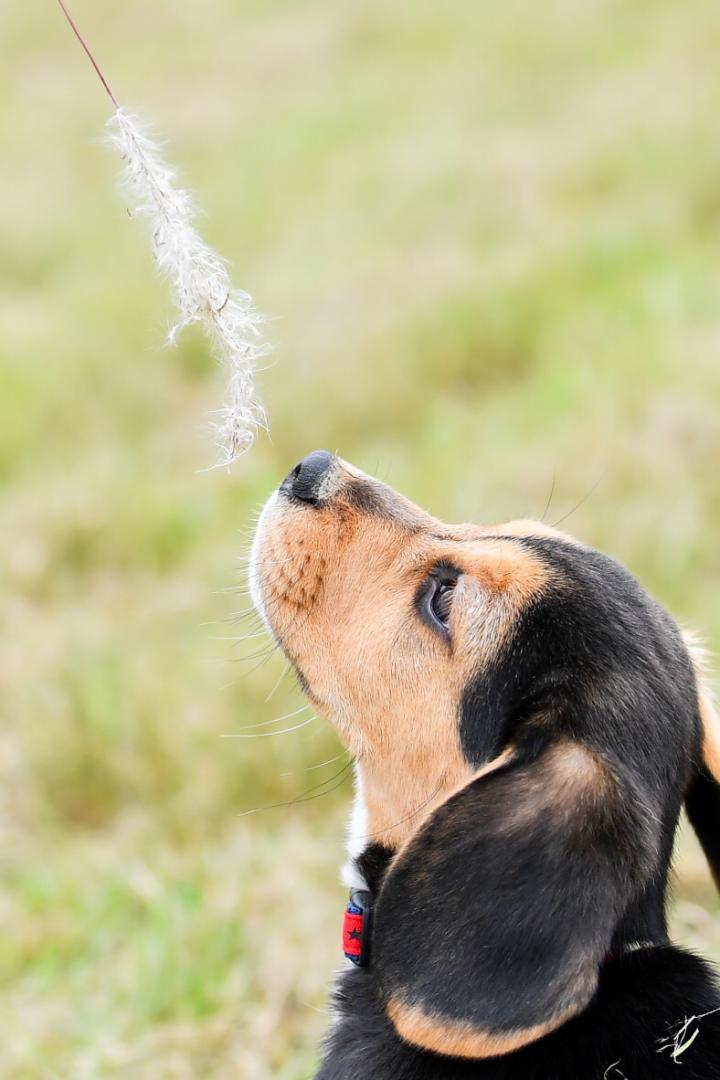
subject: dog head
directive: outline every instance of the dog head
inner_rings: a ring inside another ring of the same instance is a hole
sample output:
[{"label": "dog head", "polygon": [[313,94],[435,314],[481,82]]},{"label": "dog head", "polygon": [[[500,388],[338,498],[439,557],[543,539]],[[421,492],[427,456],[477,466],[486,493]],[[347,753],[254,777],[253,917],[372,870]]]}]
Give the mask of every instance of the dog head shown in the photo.
[{"label": "dog head", "polygon": [[585,1007],[595,992],[600,966],[611,948],[664,937],[664,892],[676,821],[702,741],[697,685],[690,656],[672,620],[616,562],[546,526],[527,522],[488,526],[443,524],[395,492],[327,452],[316,451],[292,470],[261,514],[251,561],[251,585],[257,609],[295,667],[308,698],[333,723],[359,763],[353,855],[371,847],[385,853],[387,865],[375,912],[373,961],[386,1011],[403,1040],[439,1053],[478,1058],[510,1052],[556,1028]]}]

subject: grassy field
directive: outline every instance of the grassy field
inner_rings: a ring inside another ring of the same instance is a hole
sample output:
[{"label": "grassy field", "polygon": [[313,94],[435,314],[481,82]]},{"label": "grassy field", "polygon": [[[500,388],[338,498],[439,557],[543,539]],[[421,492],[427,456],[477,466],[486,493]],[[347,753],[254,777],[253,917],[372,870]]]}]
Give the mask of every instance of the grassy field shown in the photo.
[{"label": "grassy field", "polygon": [[[334,788],[339,744],[321,719],[279,739],[225,739],[243,726],[291,712],[303,703],[281,663],[244,618],[242,558],[260,502],[300,456],[319,445],[335,449],[450,521],[541,514],[552,492],[548,518],[622,559],[680,619],[720,645],[720,153],[719,9],[715,0],[549,0],[547,4],[360,0],[153,0],[73,4],[121,99],[154,119],[207,214],[202,226],[262,310],[276,313],[274,365],[260,379],[274,430],[232,473],[198,471],[215,460],[206,418],[221,400],[222,383],[200,335],[187,334],[176,351],[160,348],[170,312],[166,291],[154,276],[142,223],[129,221],[115,189],[116,163],[97,140],[107,113],[102,93],[54,4],[6,0],[0,8],[0,676],[0,1074],[3,1078],[303,1080],[313,1068],[345,895],[337,880],[350,785]],[[685,837],[678,869],[673,925],[677,938],[720,958],[718,903],[698,851]],[[246,811],[289,800],[325,780],[328,797],[245,816]]]}]

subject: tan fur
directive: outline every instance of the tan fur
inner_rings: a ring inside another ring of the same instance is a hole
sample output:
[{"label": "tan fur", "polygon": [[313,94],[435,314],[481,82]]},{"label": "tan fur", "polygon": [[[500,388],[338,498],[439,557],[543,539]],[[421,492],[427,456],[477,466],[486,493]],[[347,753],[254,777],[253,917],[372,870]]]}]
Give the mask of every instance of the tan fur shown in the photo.
[{"label": "tan fur", "polygon": [[703,740],[702,745],[703,761],[714,778],[720,783],[720,720],[713,699],[709,683],[708,672],[709,665],[708,654],[701,644],[697,636],[691,631],[685,630],[683,636],[694,666],[698,687],[698,704],[702,727]]},{"label": "tan fur", "polygon": [[[369,836],[395,848],[416,829],[420,815],[473,775],[460,749],[458,717],[462,693],[472,675],[491,663],[523,609],[548,583],[548,571],[534,555],[513,541],[491,536],[488,528],[446,526],[391,490],[340,462],[333,478],[333,495],[325,506],[304,507],[277,500],[262,516],[257,567],[267,619],[307,683],[309,696],[334,725],[361,763]],[[458,565],[463,573],[454,592],[450,639],[445,641],[422,622],[414,608],[415,593],[433,566],[442,559]],[[355,506],[348,488],[360,482],[381,502],[381,513],[370,513]]]},{"label": "tan fur", "polygon": [[387,1007],[388,1014],[401,1037],[409,1043],[429,1051],[454,1057],[477,1059],[505,1055],[541,1038],[559,1027],[576,1014],[586,1005],[594,990],[594,986],[588,988],[582,1000],[540,1025],[506,1032],[489,1032],[474,1028],[470,1023],[454,1021],[426,1013],[421,1007],[408,1004],[396,999],[391,999]]},{"label": "tan fur", "polygon": [[552,746],[542,761],[535,765],[532,771],[518,779],[512,805],[508,806],[503,825],[503,830],[509,833],[525,829],[540,816],[555,817],[568,816],[576,820],[583,806],[611,797],[612,777],[607,767],[595,753],[582,745],[568,740],[563,740]]},{"label": "tan fur", "polygon": [[605,793],[610,782],[610,774],[607,767],[598,754],[579,743],[567,740],[557,742],[549,751],[547,757],[547,789],[556,802],[569,801],[573,807],[577,807],[578,801],[584,794],[596,797]]}]

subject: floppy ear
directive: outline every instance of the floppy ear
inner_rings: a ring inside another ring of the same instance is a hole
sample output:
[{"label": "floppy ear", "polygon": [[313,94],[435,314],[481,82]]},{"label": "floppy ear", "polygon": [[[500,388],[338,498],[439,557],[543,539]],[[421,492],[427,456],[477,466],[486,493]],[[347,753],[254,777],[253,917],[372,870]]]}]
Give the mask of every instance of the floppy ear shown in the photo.
[{"label": "floppy ear", "polygon": [[398,1033],[405,1041],[436,1053],[479,1059],[508,1053],[552,1031],[585,1007],[596,990],[599,967],[608,952],[618,919],[653,868],[655,842],[637,790],[626,798],[629,787],[598,753],[568,739],[546,745],[541,751],[507,751],[436,809],[396,857],[383,884],[375,912],[373,950],[385,1007]]}]

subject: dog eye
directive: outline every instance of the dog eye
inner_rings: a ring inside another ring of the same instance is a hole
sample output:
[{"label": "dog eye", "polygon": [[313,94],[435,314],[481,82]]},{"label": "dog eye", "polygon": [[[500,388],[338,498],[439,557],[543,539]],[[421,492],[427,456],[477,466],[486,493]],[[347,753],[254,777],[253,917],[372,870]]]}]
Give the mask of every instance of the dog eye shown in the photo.
[{"label": "dog eye", "polygon": [[448,625],[453,595],[456,583],[457,582],[439,582],[433,594],[430,602],[433,614],[438,621],[447,629]]},{"label": "dog eye", "polygon": [[423,622],[436,632],[447,638],[449,631],[449,624],[455,588],[460,574],[456,567],[448,563],[441,563],[436,565],[421,585],[416,597],[416,609]]},{"label": "dog eye", "polygon": [[432,568],[419,587],[415,596],[415,607],[417,615],[428,627],[444,638],[449,637],[449,625],[455,589],[462,572],[454,565],[448,561],[441,561]]}]

